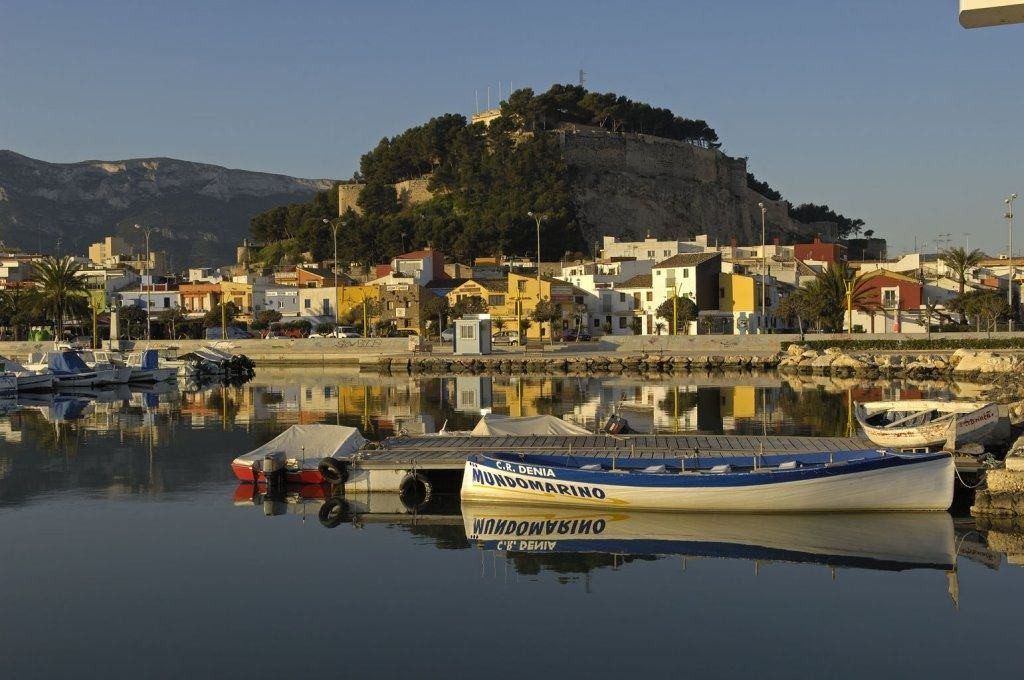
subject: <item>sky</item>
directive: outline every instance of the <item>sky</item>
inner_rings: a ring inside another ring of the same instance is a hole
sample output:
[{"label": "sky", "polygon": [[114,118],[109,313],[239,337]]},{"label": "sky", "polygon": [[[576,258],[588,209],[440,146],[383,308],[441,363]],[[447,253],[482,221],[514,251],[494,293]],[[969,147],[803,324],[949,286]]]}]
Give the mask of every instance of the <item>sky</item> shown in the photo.
[{"label": "sky", "polygon": [[[582,67],[588,89],[622,95],[707,121],[720,134],[726,154],[748,157],[750,170],[793,202],[824,202],[888,238],[890,254],[943,244],[1006,252],[1007,229],[1003,200],[1012,192],[1024,193],[1024,25],[965,31],[957,22],[957,0],[740,0],[477,2],[213,1],[192,2],[0,0],[0,147],[53,162],[162,156],[304,177],[347,179],[358,166],[359,156],[379,141],[445,112],[473,113],[477,95],[482,108],[511,86],[544,91],[554,82],[576,82]],[[1013,250],[1024,250],[1024,230]]]}]

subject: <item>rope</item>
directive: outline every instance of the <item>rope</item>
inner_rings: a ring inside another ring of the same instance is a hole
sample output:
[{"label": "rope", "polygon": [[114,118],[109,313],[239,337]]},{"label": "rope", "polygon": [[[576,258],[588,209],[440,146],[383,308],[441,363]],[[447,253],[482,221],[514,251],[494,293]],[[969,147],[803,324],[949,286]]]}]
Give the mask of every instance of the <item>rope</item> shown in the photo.
[{"label": "rope", "polygon": [[984,477],[980,478],[977,484],[971,485],[965,482],[962,477],[959,470],[954,467],[955,476],[960,483],[966,488],[971,490],[980,488],[984,485],[986,481]]}]

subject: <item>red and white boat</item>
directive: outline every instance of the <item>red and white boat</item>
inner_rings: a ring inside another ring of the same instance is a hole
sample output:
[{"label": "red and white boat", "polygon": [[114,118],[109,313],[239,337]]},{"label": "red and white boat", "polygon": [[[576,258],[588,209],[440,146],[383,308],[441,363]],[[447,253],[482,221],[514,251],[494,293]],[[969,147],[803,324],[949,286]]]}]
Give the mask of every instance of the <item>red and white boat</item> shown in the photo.
[{"label": "red and white boat", "polygon": [[367,443],[357,428],[338,425],[313,424],[309,425],[294,425],[284,432],[258,448],[234,459],[230,465],[237,478],[244,482],[256,482],[266,480],[265,470],[281,467],[287,484],[317,484],[339,480],[325,478],[322,464],[327,458],[339,461],[333,472],[344,474],[342,460],[362,448]]}]

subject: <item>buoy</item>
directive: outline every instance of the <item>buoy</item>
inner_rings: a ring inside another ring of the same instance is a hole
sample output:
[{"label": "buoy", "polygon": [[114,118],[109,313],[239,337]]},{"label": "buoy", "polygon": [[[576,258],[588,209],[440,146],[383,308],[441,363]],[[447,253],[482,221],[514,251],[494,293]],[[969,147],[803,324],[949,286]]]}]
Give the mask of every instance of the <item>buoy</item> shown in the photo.
[{"label": "buoy", "polygon": [[400,499],[405,507],[410,510],[417,510],[421,508],[430,500],[432,493],[432,483],[422,474],[415,472],[408,472],[402,480],[399,486],[399,491]]},{"label": "buoy", "polygon": [[318,470],[325,481],[334,484],[343,484],[347,482],[349,477],[347,462],[336,459],[332,457],[327,457],[322,459],[318,465]]}]

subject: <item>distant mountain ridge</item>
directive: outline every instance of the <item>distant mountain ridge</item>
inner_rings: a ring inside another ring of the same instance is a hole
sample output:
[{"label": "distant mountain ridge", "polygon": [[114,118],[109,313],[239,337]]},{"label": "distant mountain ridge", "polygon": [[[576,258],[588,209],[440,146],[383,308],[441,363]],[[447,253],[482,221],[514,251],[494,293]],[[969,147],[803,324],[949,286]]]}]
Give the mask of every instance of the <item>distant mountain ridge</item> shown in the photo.
[{"label": "distant mountain ridge", "polygon": [[296,178],[284,175],[242,170],[169,158],[143,158],[114,161],[90,160],[72,163],[48,163],[7,150],[0,150],[0,238],[6,246],[55,253],[58,238],[61,252],[84,254],[90,244],[107,235],[122,235],[140,251],[145,250],[142,235],[132,227],[136,223],[152,227],[151,248],[169,251],[174,268],[234,262],[235,247],[249,235],[249,219],[262,211],[284,203],[309,201],[317,192],[331,187],[334,180]]}]

